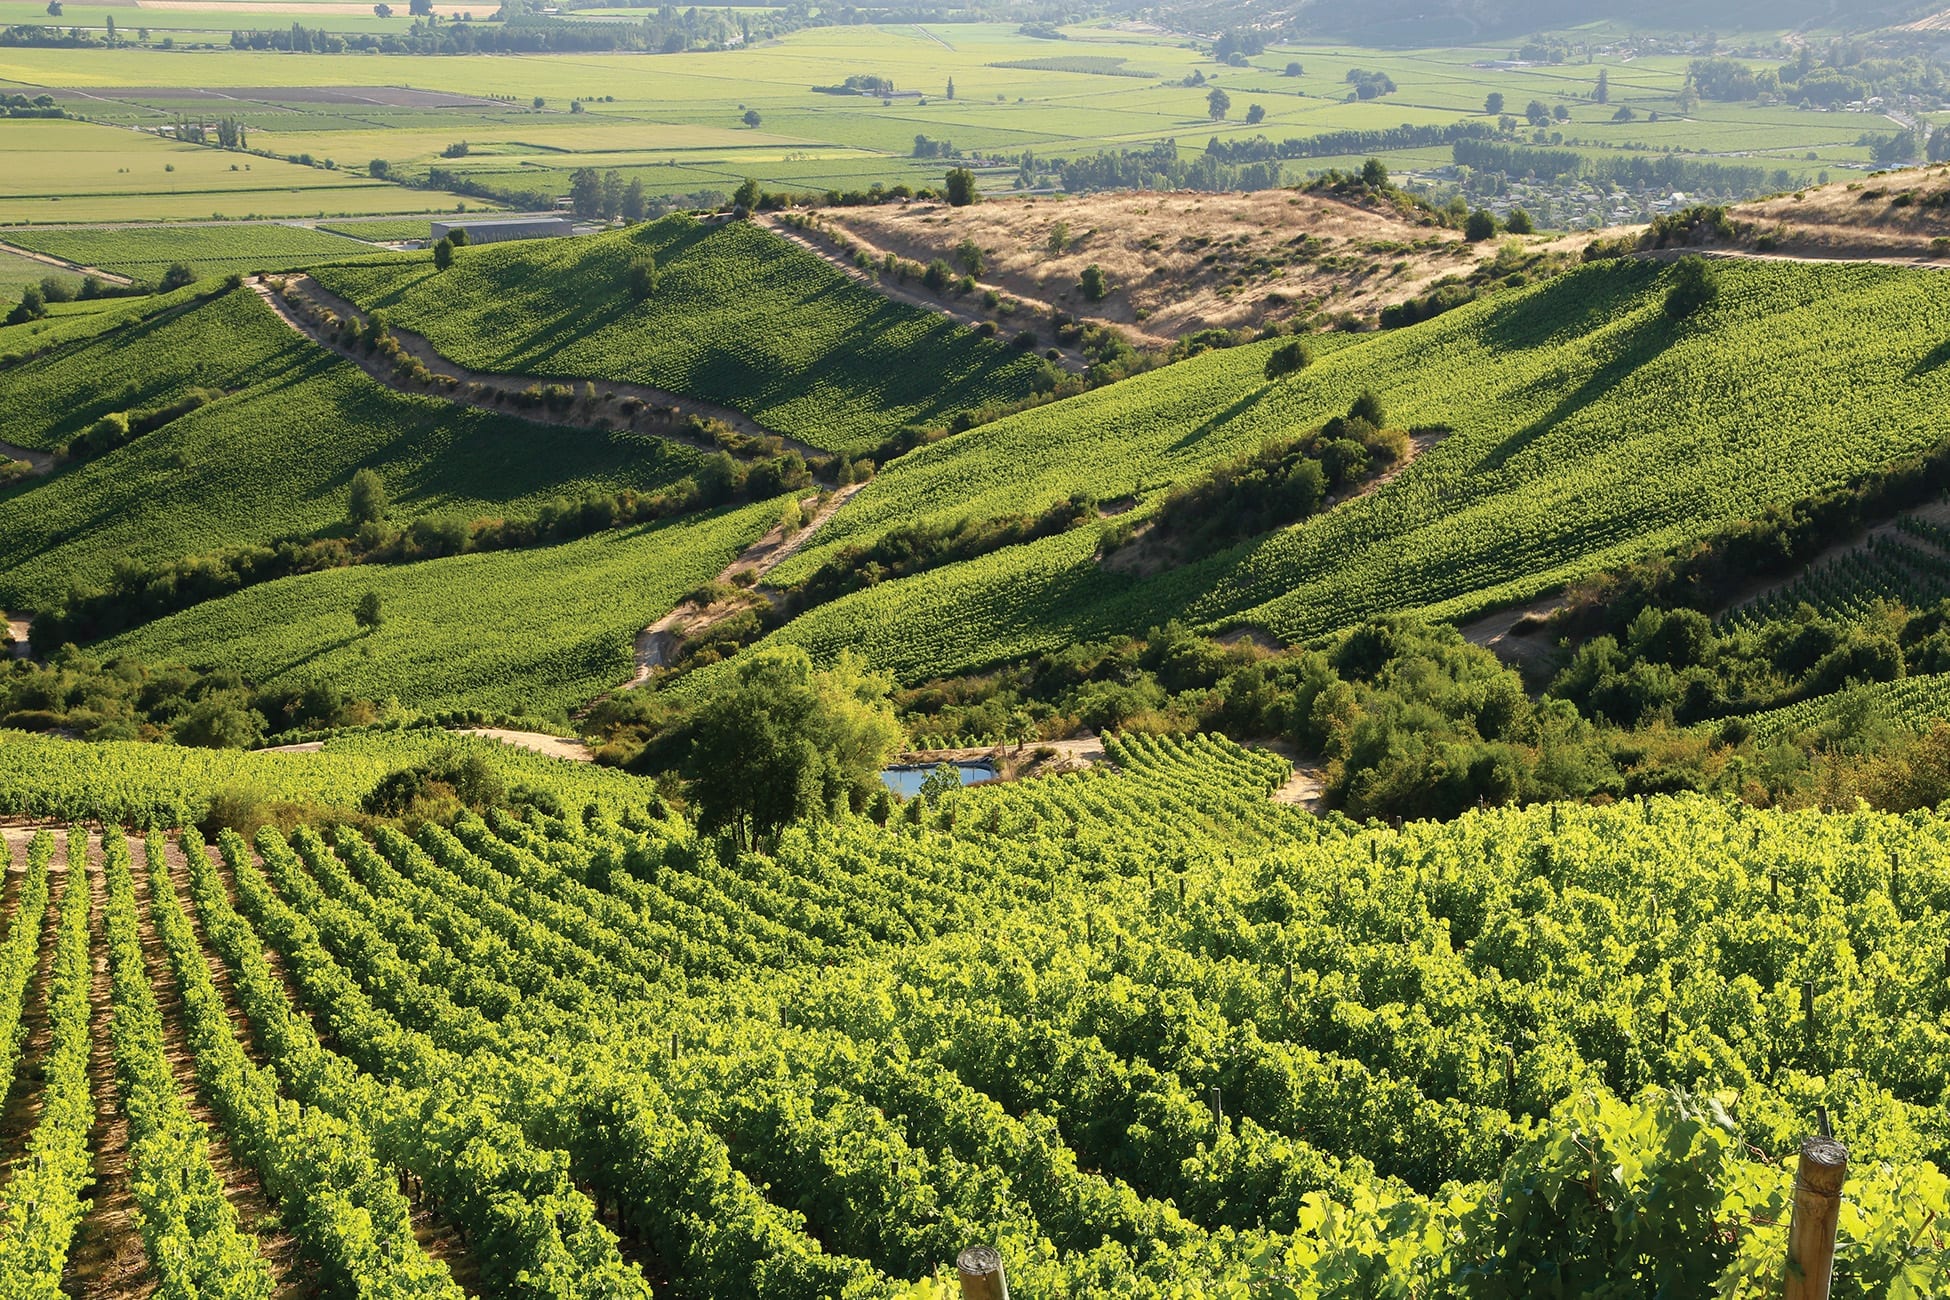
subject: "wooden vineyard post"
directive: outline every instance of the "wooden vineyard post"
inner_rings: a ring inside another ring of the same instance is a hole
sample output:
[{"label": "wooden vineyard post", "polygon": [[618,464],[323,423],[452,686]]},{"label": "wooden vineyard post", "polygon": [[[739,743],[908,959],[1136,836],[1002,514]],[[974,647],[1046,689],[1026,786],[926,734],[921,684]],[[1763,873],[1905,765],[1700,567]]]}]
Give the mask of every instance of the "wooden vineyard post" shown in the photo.
[{"label": "wooden vineyard post", "polygon": [[1008,1300],[1009,1294],[1000,1253],[993,1246],[977,1245],[961,1250],[957,1260],[962,1300]]},{"label": "wooden vineyard post", "polygon": [[1784,1300],[1829,1300],[1841,1193],[1847,1166],[1847,1150],[1831,1137],[1812,1136],[1804,1140],[1796,1174],[1785,1278]]}]

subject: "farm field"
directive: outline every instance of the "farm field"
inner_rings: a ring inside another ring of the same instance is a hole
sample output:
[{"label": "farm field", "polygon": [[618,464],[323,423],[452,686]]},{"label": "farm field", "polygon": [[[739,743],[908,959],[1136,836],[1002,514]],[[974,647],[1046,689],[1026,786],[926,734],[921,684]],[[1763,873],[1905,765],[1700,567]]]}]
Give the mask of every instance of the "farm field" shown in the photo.
[{"label": "farm field", "polygon": [[184,263],[200,276],[220,275],[233,271],[279,270],[376,252],[368,244],[353,238],[298,226],[254,223],[122,228],[7,231],[16,245],[82,266],[94,267],[152,283],[173,263]]},{"label": "farm field", "polygon": [[[114,1062],[177,1112],[204,1097],[203,1124],[290,1208],[259,1222],[219,1214],[234,1269],[460,1296],[456,1274],[492,1295],[551,1260],[575,1260],[566,1295],[712,1294],[759,1269],[782,1294],[945,1297],[970,1234],[998,1246],[1014,1295],[1156,1297],[1247,1285],[1270,1268],[1319,1292],[1353,1261],[1370,1281],[1447,1281],[1475,1268],[1520,1284],[1587,1248],[1577,1210],[1592,1154],[1622,1170],[1599,1194],[1641,1279],[1689,1296],[1770,1294],[1784,1265],[1794,1149],[1819,1104],[1853,1159],[1835,1283],[1843,1295],[1931,1293],[1946,1267],[1933,1219],[1948,1210],[1935,995],[1944,825],[1934,817],[1744,813],[1696,796],[1579,810],[1493,811],[1394,831],[1316,820],[1265,801],[1285,764],[1221,743],[1111,737],[1119,771],[968,790],[923,825],[883,829],[857,817],[789,833],[774,853],[714,861],[682,823],[567,785],[556,796],[585,815],[463,814],[452,826],[267,829],[256,835],[9,834],[5,846],[22,878],[0,991],[17,1017],[37,949],[51,943],[50,1045],[31,1039],[20,1068],[45,1071],[50,1116],[34,1128],[53,1267],[118,1228],[78,1204],[116,1195],[117,1175],[89,1176],[90,1106],[113,1085],[83,1069],[91,1036],[115,1025]],[[224,1188],[198,1144],[143,1143],[132,1152],[175,1173],[179,1200],[141,1203],[145,1223]],[[1674,1256],[1665,1215],[1739,1225]],[[426,1211],[467,1245],[426,1254],[407,1228]],[[1841,969],[1799,948],[1789,928],[1821,928]],[[1519,1222],[1499,1210],[1516,1187],[1537,1188],[1538,1210]],[[346,792],[358,756],[326,753],[332,782]],[[260,1251],[276,1231],[296,1236],[297,1260]],[[360,1214],[305,1213],[332,1189]],[[161,1060],[164,1034],[188,1047],[174,1074]],[[98,943],[107,978],[86,979]],[[329,1181],[306,1149],[332,1153]]]},{"label": "farm field", "polygon": [[[1094,636],[1134,631],[1172,613],[1213,627],[1257,626],[1288,642],[1317,638],[1378,613],[1414,610],[1449,619],[1529,599],[1578,577],[1778,503],[1798,499],[1935,443],[1904,414],[1944,380],[1926,361],[1936,346],[1930,320],[1950,315],[1950,278],[1877,266],[1727,265],[1721,306],[1683,329],[1669,329],[1659,308],[1664,272],[1655,264],[1630,262],[1590,268],[1331,352],[1295,378],[1268,384],[1262,374],[1269,343],[1215,352],[916,451],[881,474],[773,581],[796,583],[848,541],[863,542],[902,524],[1036,514],[1074,494],[1145,498],[1279,434],[1315,426],[1371,387],[1397,427],[1446,423],[1454,430],[1388,485],[1297,526],[1190,566],[1145,577],[1102,567],[1090,528],[857,593],[813,610],[773,635],[830,656],[849,645],[907,682],[973,668]],[[1713,359],[1741,353],[1770,360],[1729,372]]]},{"label": "farm field", "polygon": [[[233,667],[255,681],[291,684],[327,679],[366,698],[389,698],[426,710],[473,707],[564,721],[571,709],[630,679],[634,635],[725,568],[735,555],[777,523],[782,503],[776,501],[607,533],[545,548],[473,554],[404,565],[363,565],[278,580],[162,618],[104,646],[157,661]],[[363,634],[352,619],[355,604],[368,592],[379,595],[386,622]]]},{"label": "farm field", "polygon": [[696,451],[670,442],[618,443],[593,432],[542,424],[386,388],[288,330],[253,293],[238,289],[206,301],[186,295],[179,309],[0,372],[0,391],[18,423],[9,441],[45,449],[59,445],[111,412],[163,410],[195,388],[217,389],[223,396],[113,450],[0,493],[0,599],[9,607],[42,608],[73,588],[102,586],[120,563],[154,564],[345,528],[348,483],[356,470],[371,467],[383,477],[399,519],[531,516],[559,497],[578,500],[589,490],[656,489],[690,473],[700,460]]},{"label": "farm field", "polygon": [[[321,268],[315,276],[323,286],[426,337],[445,356],[476,369],[576,379],[591,376],[652,386],[733,406],[771,430],[831,451],[866,454],[908,424],[944,424],[956,412],[1028,397],[1046,365],[930,312],[890,301],[812,254],[746,223],[710,224],[675,215],[648,226],[598,237],[463,249],[444,274],[425,255],[407,255],[373,266]],[[624,282],[632,259],[647,255],[656,262],[657,286],[639,303]]]},{"label": "farm field", "polygon": [[[1792,106],[1709,102],[1676,112],[1689,59],[1675,55],[1510,67],[1502,45],[1402,51],[1323,44],[1273,45],[1241,67],[1226,66],[1186,40],[1105,25],[1070,26],[1059,43],[1023,35],[1011,23],[900,24],[804,29],[755,49],[648,56],[591,53],[474,59],[398,55],[344,56],[220,50],[207,57],[145,47],[81,50],[0,49],[0,90],[54,93],[68,109],[105,122],[160,127],[177,115],[239,117],[251,126],[253,148],[337,161],[294,185],[295,168],[266,178],[271,159],[224,187],[203,176],[195,192],[224,192],[222,205],[194,200],[187,180],[124,186],[119,205],[83,184],[66,187],[57,205],[44,179],[0,208],[0,220],[62,221],[387,211],[382,189],[365,187],[357,170],[379,157],[399,176],[424,181],[435,167],[518,204],[563,194],[574,167],[615,168],[656,196],[727,195],[747,175],[776,188],[861,190],[871,183],[939,184],[939,161],[914,157],[916,137],[948,142],[974,160],[988,189],[1009,189],[1024,151],[1047,164],[1102,150],[1147,150],[1164,141],[1193,158],[1208,144],[1493,121],[1482,112],[1489,93],[1568,112],[1551,126],[1552,145],[1600,160],[1668,152],[1783,172],[1791,185],[1812,182],[1826,168],[1867,166],[1862,135],[1896,127],[1879,115],[1799,111]],[[888,77],[900,94],[887,100],[815,92],[852,74]],[[1451,163],[1448,148],[1416,145],[1381,155],[1400,171],[1435,170]],[[1374,100],[1350,98],[1349,70],[1389,75],[1399,89]],[[1363,156],[1321,153],[1282,164],[1289,181]],[[1221,122],[1207,115],[1209,89],[1223,88],[1235,105]],[[1607,104],[1590,102],[1600,69],[1612,79]],[[149,176],[148,151],[139,149],[128,174]],[[427,206],[393,187],[394,208]],[[8,132],[74,124],[5,123]],[[206,167],[228,168],[227,156],[211,150]],[[760,114],[757,129],[741,124],[747,110]],[[263,15],[275,27],[292,15]]]}]

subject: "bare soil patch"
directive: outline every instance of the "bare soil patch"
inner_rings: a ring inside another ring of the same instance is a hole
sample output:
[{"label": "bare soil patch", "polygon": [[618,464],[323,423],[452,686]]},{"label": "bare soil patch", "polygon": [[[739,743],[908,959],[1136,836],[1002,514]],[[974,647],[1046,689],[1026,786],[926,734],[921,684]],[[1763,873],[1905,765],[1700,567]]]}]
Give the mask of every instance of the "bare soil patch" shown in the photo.
[{"label": "bare soil patch", "polygon": [[[1388,208],[1280,189],[1253,193],[1121,192],[1068,197],[1003,197],[959,209],[927,202],[825,210],[820,218],[872,254],[890,252],[924,264],[940,257],[956,265],[956,249],[968,239],[983,251],[984,270],[977,280],[1046,318],[1052,310],[1120,326],[1140,344],[1156,347],[1201,329],[1251,327],[1324,311],[1371,319],[1384,306],[1417,295],[1443,276],[1466,274],[1495,248],[1468,245],[1457,230],[1417,223]],[[1113,291],[1100,303],[1087,300],[1078,285],[1085,267],[1095,264],[1107,274]]]},{"label": "bare soil patch", "polygon": [[462,734],[478,736],[498,741],[520,749],[571,762],[592,762],[593,756],[587,745],[578,740],[539,733],[486,727],[462,729]]}]

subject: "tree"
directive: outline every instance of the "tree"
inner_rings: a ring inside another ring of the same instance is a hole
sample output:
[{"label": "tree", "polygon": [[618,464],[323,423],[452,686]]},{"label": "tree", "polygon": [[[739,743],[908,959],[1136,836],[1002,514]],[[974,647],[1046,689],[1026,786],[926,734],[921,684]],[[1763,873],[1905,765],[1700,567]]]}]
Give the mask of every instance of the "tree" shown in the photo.
[{"label": "tree", "polygon": [[1386,426],[1385,411],[1380,398],[1373,390],[1369,389],[1359,394],[1349,409],[1349,421],[1364,421],[1373,428],[1380,429]]},{"label": "tree", "polygon": [[1571,110],[1567,105],[1560,103],[1553,107],[1552,114],[1554,120],[1560,123],[1568,122],[1571,118]]},{"label": "tree", "polygon": [[1380,159],[1371,157],[1364,162],[1361,174],[1362,183],[1372,190],[1383,190],[1389,185],[1390,177],[1387,167]]},{"label": "tree", "polygon": [[584,167],[573,170],[570,180],[570,194],[572,211],[576,216],[591,220],[599,218],[601,211],[601,180],[594,168]]},{"label": "tree", "polygon": [[648,208],[644,186],[641,177],[633,177],[624,192],[620,213],[627,222],[635,223],[644,220],[647,214]]},{"label": "tree", "polygon": [[454,258],[453,244],[450,239],[443,238],[434,245],[433,252],[433,259],[437,270],[444,271],[450,267]]},{"label": "tree", "polygon": [[954,280],[953,270],[945,260],[936,257],[925,269],[922,279],[924,286],[932,292],[943,293]]},{"label": "tree", "polygon": [[457,249],[468,245],[470,237],[465,226],[456,226],[451,229],[446,237],[451,244]]},{"label": "tree", "polygon": [[390,5],[385,3],[378,3],[373,6],[373,10],[376,16],[385,19],[389,18],[393,15],[393,11]]},{"label": "tree", "polygon": [[1621,123],[1634,121],[1637,117],[1635,110],[1628,106],[1621,106],[1612,117],[1612,121]]},{"label": "tree", "polygon": [[868,673],[859,657],[846,653],[832,670],[815,672],[805,651],[794,645],[762,648],[739,664],[734,679],[698,710],[685,766],[703,832],[726,834],[740,850],[770,843],[785,826],[847,809],[862,809],[880,786],[879,773],[901,734],[889,702],[890,678]]},{"label": "tree", "polygon": [[367,591],[357,601],[354,608],[355,622],[362,632],[370,633],[383,625],[383,614],[381,600],[377,592]]},{"label": "tree", "polygon": [[755,179],[747,177],[734,192],[732,199],[734,208],[749,212],[754,210],[758,207],[762,194],[759,184]]},{"label": "tree", "polygon": [[742,120],[748,128],[757,129],[761,123],[761,115],[754,109],[747,109],[743,115]]},{"label": "tree", "polygon": [[544,109],[546,101],[544,97],[538,95],[533,98],[532,103],[532,107],[536,110]]},{"label": "tree", "polygon": [[611,169],[604,173],[599,200],[599,215],[606,221],[620,216],[624,193],[624,184],[619,171]]},{"label": "tree", "polygon": [[61,0],[50,0],[46,7],[46,11],[49,16],[58,17],[62,16],[63,12],[63,8]]},{"label": "tree", "polygon": [[186,264],[180,262],[170,263],[166,269],[159,284],[159,290],[166,293],[186,286],[194,282],[196,278],[194,271]]},{"label": "tree", "polygon": [[1260,104],[1254,103],[1249,106],[1246,117],[1247,125],[1256,125],[1263,122],[1267,112]]},{"label": "tree", "polygon": [[1506,101],[1505,96],[1500,92],[1491,92],[1486,96],[1484,112],[1490,116],[1498,116],[1503,113]]},{"label": "tree", "polygon": [[947,200],[951,206],[967,206],[975,203],[978,197],[976,180],[972,171],[964,167],[950,169],[946,174],[945,179]]},{"label": "tree", "polygon": [[1223,89],[1215,87],[1208,93],[1208,114],[1212,121],[1222,121],[1226,117],[1231,105],[1230,98]]},{"label": "tree", "polygon": [[1526,121],[1533,127],[1542,127],[1547,126],[1550,120],[1548,107],[1539,100],[1532,99],[1526,107],[1525,112]]},{"label": "tree", "polygon": [[1312,361],[1311,353],[1304,341],[1296,339],[1278,347],[1268,356],[1265,367],[1265,377],[1270,381],[1299,372],[1307,367]]},{"label": "tree", "polygon": [[433,0],[408,0],[408,9],[410,15],[418,17],[427,17],[432,15],[434,10]]},{"label": "tree", "polygon": [[964,238],[955,249],[956,257],[966,273],[973,276],[982,275],[985,265],[985,256],[979,245],[971,238]]},{"label": "tree", "polygon": [[265,733],[266,721],[262,714],[244,707],[232,695],[216,694],[199,701],[172,727],[172,737],[178,744],[194,747],[248,749],[261,742]]},{"label": "tree", "polygon": [[1593,101],[1601,105],[1609,103],[1609,93],[1608,70],[1601,69],[1598,75],[1593,96]]},{"label": "tree", "polygon": [[46,317],[45,295],[38,286],[30,286],[24,290],[21,301],[11,310],[6,319],[6,324],[20,324]]},{"label": "tree", "polygon": [[1085,267],[1080,277],[1079,288],[1086,298],[1093,302],[1100,301],[1108,295],[1110,288],[1106,275],[1098,264],[1093,263]]},{"label": "tree", "polygon": [[1705,259],[1694,254],[1680,259],[1672,272],[1672,283],[1665,298],[1664,309],[1668,317],[1676,321],[1686,319],[1714,303],[1717,299],[1719,290],[1717,273]]},{"label": "tree", "polygon": [[390,173],[390,165],[388,161],[382,158],[374,158],[369,162],[368,167],[369,176],[376,179],[386,179]]},{"label": "tree", "polygon": [[1505,229],[1510,233],[1516,235],[1529,235],[1535,232],[1534,221],[1523,208],[1515,208],[1508,215],[1505,222]]},{"label": "tree", "polygon": [[351,481],[349,493],[349,519],[355,525],[377,522],[384,518],[389,504],[387,491],[380,475],[370,468],[362,468],[355,473]]},{"label": "tree", "polygon": [[632,297],[639,301],[646,299],[654,292],[659,278],[659,272],[653,255],[647,249],[631,263],[626,274],[626,286]]},{"label": "tree", "polygon": [[1497,224],[1493,215],[1484,210],[1478,209],[1470,214],[1464,225],[1464,232],[1466,240],[1473,243],[1489,239],[1494,236],[1497,230]]},{"label": "tree", "polygon": [[1296,61],[1290,61],[1286,66],[1284,70],[1283,75],[1287,77],[1299,77],[1304,75],[1304,70],[1302,64]]},{"label": "tree", "polygon": [[956,91],[954,82],[952,77],[949,77],[946,84],[945,95],[946,100],[953,101],[956,97]]}]

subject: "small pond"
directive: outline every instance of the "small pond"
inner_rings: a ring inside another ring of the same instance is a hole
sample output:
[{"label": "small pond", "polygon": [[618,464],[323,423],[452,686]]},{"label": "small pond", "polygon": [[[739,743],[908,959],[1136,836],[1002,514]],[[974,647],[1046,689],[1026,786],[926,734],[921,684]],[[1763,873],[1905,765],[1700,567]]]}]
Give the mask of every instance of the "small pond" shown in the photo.
[{"label": "small pond", "polygon": [[[904,798],[911,798],[917,793],[937,765],[920,766],[898,766],[885,769],[881,774],[883,782],[891,792]],[[963,786],[995,780],[997,773],[994,767],[986,763],[963,762],[947,764],[955,769]]]}]

